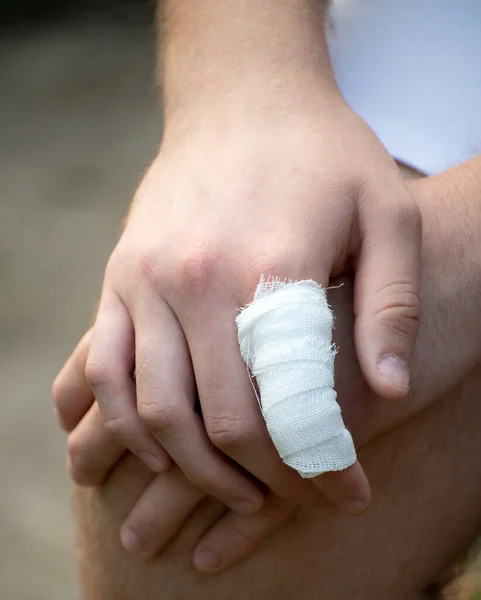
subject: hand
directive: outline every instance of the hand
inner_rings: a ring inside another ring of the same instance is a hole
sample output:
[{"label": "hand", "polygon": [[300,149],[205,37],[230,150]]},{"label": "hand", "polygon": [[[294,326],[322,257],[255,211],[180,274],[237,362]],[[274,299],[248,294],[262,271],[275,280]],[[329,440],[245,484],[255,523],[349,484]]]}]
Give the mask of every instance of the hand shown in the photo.
[{"label": "hand", "polygon": [[[55,380],[53,390],[58,421],[62,428],[69,432],[67,465],[77,483],[92,485],[101,484],[125,453],[125,448],[117,442],[105,427],[92,392],[85,377],[85,368],[90,345],[91,333],[90,329],[83,337]],[[191,484],[176,465],[171,465],[162,473],[146,479],[146,486],[133,507],[121,530],[122,543],[129,551],[145,556],[153,556],[162,551],[182,527],[185,521],[206,495]],[[273,493],[268,493],[262,509],[252,515],[244,515],[229,511],[222,515],[204,540],[214,545],[222,561],[217,565],[208,565],[201,545],[196,557],[196,567],[209,572],[220,570],[251,554],[267,535],[288,517],[295,509],[294,503],[277,498]],[[335,510],[328,501],[315,508],[328,515],[335,514]],[[198,558],[202,552],[203,559]]]},{"label": "hand", "polygon": [[[79,482],[100,483],[126,450],[117,443],[104,427],[95,400],[84,376],[90,336],[90,331],[81,341],[55,381],[55,395],[60,422],[69,432],[69,457],[74,468],[73,473]],[[164,472],[146,480],[145,488],[133,507],[121,530],[122,544],[130,551],[145,556],[153,556],[161,552],[176,535],[195,508],[206,496],[190,484],[177,466],[173,465]],[[232,565],[254,552],[258,545],[293,513],[295,504],[268,493],[262,510],[252,515],[243,515],[228,511],[204,535],[194,552],[194,563],[201,571],[216,572]],[[350,280],[345,279],[342,288],[332,290],[330,299],[337,317],[336,340],[341,350],[337,356],[336,370],[339,383],[340,401],[350,426],[356,433],[355,438],[370,430],[366,429],[374,419],[379,426],[379,410],[386,406],[379,398],[374,397],[361,377],[353,345],[352,286]],[[364,412],[356,414],[352,409],[359,405],[367,407]],[[323,509],[326,514],[336,514],[327,503]],[[359,422],[351,421],[358,416],[364,419]],[[125,494],[130,496],[127,479]]]},{"label": "hand", "polygon": [[[91,336],[91,330],[85,334],[57,377],[54,386],[54,393],[59,424],[70,433],[68,443],[68,456],[69,468],[79,484],[100,484],[125,453],[125,448],[117,442],[104,426],[97,404],[85,377],[85,369]],[[121,530],[122,544],[130,551],[147,557],[156,555],[163,550],[178,532],[197,505],[205,498],[205,494],[191,485],[176,465],[172,465],[162,473],[146,479],[146,487],[133,507]],[[253,515],[242,515],[228,510],[202,539],[194,556],[195,565],[202,571],[213,572],[224,569],[250,555],[271,532],[295,511],[295,503],[277,498],[272,492],[267,494],[262,509]],[[343,308],[349,317],[352,297],[349,291],[349,281],[346,281],[346,293],[342,293],[341,298],[345,297],[348,301]],[[336,515],[336,511],[328,501],[315,508],[328,515]],[[213,548],[220,560],[208,562],[213,553],[206,552],[206,548]],[[358,374],[359,370],[355,364],[348,367]],[[347,323],[352,325],[352,319],[347,318]],[[347,357],[355,355],[352,350]],[[348,378],[354,382],[358,377],[353,378]]]},{"label": "hand", "polygon": [[[336,361],[336,385],[345,418],[358,447],[366,444],[369,440],[425,407],[431,401],[456,385],[478,364],[481,354],[480,343],[479,294],[481,276],[477,259],[479,255],[476,199],[478,188],[472,178],[476,165],[472,163],[468,170],[464,165],[439,176],[411,183],[411,188],[422,209],[424,224],[422,298],[424,309],[424,317],[413,362],[413,388],[410,402],[399,405],[386,404],[369,392],[360,374],[352,342],[353,320],[351,287],[348,280],[342,288],[329,292],[336,316],[336,342],[341,349]],[[69,435],[69,447],[73,460],[75,477],[82,482],[100,482],[124,451],[104,429],[92,394],[84,375],[89,346],[89,333],[83,339],[57,378],[53,389],[61,424],[73,434]],[[158,475],[133,509],[123,528],[126,546],[146,554],[154,554],[161,550],[189,515],[199,497],[198,491],[188,486],[178,469],[175,476]],[[265,503],[265,511],[248,517],[231,513],[216,524],[199,544],[197,553],[206,548],[214,549],[223,561],[217,568],[223,568],[239,560],[253,549],[284,518],[294,509],[292,503],[280,501],[270,494]],[[135,534],[138,545],[133,544],[129,530]],[[157,510],[159,506],[169,507],[170,512]],[[187,497],[179,502],[181,488]]]},{"label": "hand", "polygon": [[[238,308],[250,301],[261,274],[299,279],[311,278],[326,286],[330,277],[356,268],[355,312],[358,357],[368,384],[381,396],[400,399],[408,393],[409,378],[407,367],[418,329],[418,266],[420,246],[420,216],[394,164],[370,129],[342,101],[324,100],[317,113],[280,119],[278,114],[261,124],[245,123],[229,131],[218,131],[212,122],[203,132],[184,137],[170,134],[138,190],[124,232],[108,264],[87,365],[87,377],[108,428],[118,441],[158,472],[166,466],[165,450],[195,486],[239,512],[258,511],[263,497],[250,478],[230,461],[229,457],[282,498],[309,503],[321,501],[313,485],[282,464],[267,434],[237,343],[234,321]],[[358,463],[333,477],[337,485],[324,485],[328,477],[321,476],[313,481],[340,510],[350,513],[362,511],[369,499],[368,484]],[[196,386],[204,422],[195,412]]]}]

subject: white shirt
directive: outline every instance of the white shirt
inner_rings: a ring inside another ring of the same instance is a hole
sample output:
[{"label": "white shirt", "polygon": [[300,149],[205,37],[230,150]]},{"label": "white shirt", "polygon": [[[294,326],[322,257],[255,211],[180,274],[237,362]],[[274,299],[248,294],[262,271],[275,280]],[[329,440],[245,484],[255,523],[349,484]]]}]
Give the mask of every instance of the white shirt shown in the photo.
[{"label": "white shirt", "polygon": [[481,0],[334,0],[331,12],[332,23],[327,32],[331,57],[337,81],[347,101],[371,126],[392,155],[397,159],[423,172],[432,173],[444,170],[481,152]]}]

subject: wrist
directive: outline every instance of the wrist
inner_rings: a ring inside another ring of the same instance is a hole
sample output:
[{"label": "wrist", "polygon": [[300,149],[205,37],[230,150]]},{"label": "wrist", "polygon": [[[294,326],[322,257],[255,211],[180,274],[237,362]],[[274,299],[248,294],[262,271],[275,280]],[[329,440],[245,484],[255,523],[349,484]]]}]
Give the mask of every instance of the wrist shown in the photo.
[{"label": "wrist", "polygon": [[231,144],[243,144],[250,155],[255,148],[260,155],[264,147],[272,154],[273,144],[278,147],[282,143],[289,145],[297,140],[314,141],[316,134],[320,140],[321,133],[337,119],[342,120],[352,112],[339,92],[335,89],[328,92],[317,84],[310,86],[293,85],[292,92],[277,95],[266,89],[251,90],[246,88],[232,93],[231,97],[204,103],[202,98],[195,107],[185,106],[165,117],[162,142],[163,147],[185,146],[187,137],[190,145],[198,140],[201,145],[212,143],[212,148],[222,153],[228,149],[230,154],[235,151]]},{"label": "wrist", "polygon": [[235,0],[204,0],[201,9],[191,0],[167,0],[164,4],[162,45],[159,62],[161,69],[160,77],[163,94],[164,121],[168,127],[186,120],[197,122],[202,118],[217,118],[229,122],[235,119],[261,117],[272,110],[291,112],[295,106],[301,107],[334,95],[340,95],[331,69],[324,33],[323,2],[280,0],[262,2],[247,0],[240,3]]}]

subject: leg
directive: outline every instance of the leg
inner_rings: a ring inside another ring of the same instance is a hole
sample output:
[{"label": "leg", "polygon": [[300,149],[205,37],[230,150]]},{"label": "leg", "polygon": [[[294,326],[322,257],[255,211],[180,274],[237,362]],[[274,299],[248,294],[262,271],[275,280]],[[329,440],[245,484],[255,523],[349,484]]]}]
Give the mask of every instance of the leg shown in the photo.
[{"label": "leg", "polygon": [[86,600],[221,600],[310,599],[343,600],[354,597],[358,600],[413,600],[429,597],[423,592],[471,543],[481,523],[481,473],[480,467],[481,438],[479,434],[481,373],[476,373],[462,386],[416,417],[372,443],[361,452],[361,458],[373,486],[374,499],[371,509],[361,517],[320,518],[307,510],[301,511],[273,536],[247,561],[219,575],[203,577],[191,567],[191,551],[198,538],[223,509],[211,499],[200,506],[177,539],[157,558],[148,560],[132,557],[123,550],[119,541],[119,527],[150,475],[130,456],[116,468],[109,481],[99,490],[78,490],[77,509],[81,529],[80,558]]}]

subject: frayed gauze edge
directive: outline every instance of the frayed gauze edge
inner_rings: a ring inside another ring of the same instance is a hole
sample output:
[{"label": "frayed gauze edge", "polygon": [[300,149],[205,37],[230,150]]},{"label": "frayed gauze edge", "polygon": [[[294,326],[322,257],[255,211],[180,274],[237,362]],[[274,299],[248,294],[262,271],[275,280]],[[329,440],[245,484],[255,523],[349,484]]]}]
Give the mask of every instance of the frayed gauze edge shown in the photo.
[{"label": "frayed gauze edge", "polygon": [[334,387],[334,367],[335,349],[332,343],[333,314],[327,302],[326,290],[311,280],[293,282],[261,277],[252,303],[243,308],[236,319],[240,352],[259,390],[258,400],[270,436],[283,461],[305,478],[314,477],[325,472],[342,470],[356,462],[356,454],[351,435],[344,426]]}]

